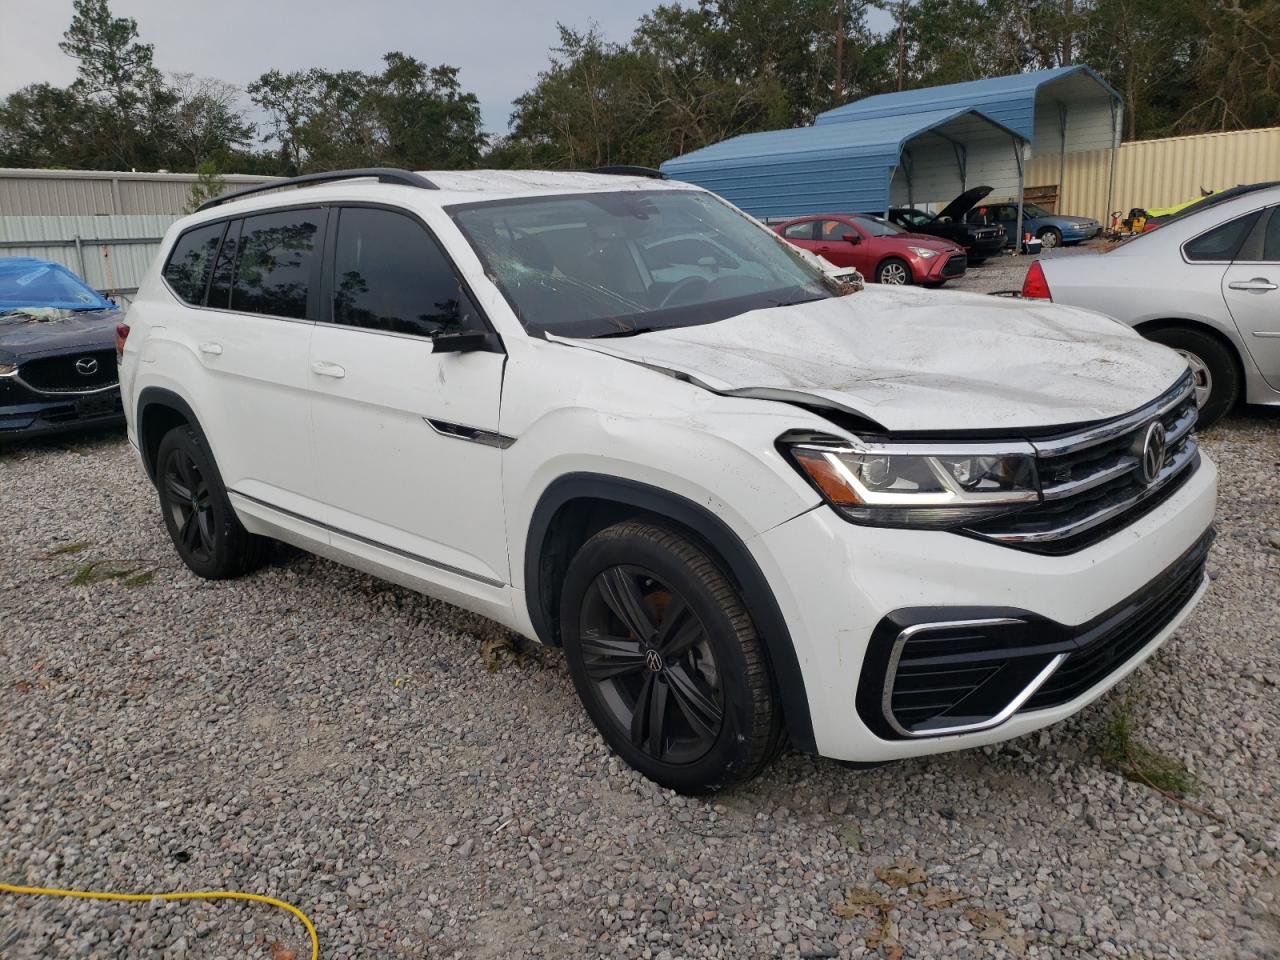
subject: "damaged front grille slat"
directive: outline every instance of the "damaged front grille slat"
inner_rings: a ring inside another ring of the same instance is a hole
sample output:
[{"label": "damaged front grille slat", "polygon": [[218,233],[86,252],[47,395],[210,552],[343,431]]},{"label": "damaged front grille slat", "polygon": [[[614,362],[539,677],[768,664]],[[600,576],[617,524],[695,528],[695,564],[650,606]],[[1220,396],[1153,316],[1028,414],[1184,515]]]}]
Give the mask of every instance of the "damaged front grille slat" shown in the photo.
[{"label": "damaged front grille slat", "polygon": [[[1065,554],[1097,542],[1165,500],[1193,473],[1200,459],[1192,433],[1198,414],[1194,397],[1194,384],[1189,372],[1172,388],[1150,405],[1117,420],[1063,436],[1035,442],[1042,501],[1033,507],[970,527],[968,532],[1012,547],[1044,553]],[[1142,462],[1147,431],[1156,419],[1164,430],[1165,444],[1163,458],[1153,477],[1143,478]]]}]

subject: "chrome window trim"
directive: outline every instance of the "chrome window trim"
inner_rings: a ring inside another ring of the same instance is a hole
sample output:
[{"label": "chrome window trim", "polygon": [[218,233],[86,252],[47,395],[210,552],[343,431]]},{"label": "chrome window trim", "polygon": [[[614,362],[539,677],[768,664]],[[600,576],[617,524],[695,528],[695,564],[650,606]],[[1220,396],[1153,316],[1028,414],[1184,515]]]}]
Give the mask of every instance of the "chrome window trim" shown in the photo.
[{"label": "chrome window trim", "polygon": [[1067,657],[1066,653],[1057,654],[1001,711],[986,720],[965,724],[958,724],[921,731],[912,731],[902,726],[893,715],[892,699],[900,657],[907,641],[918,634],[944,629],[1021,624],[1027,622],[1020,618],[987,618],[983,619],[933,622],[913,625],[902,630],[895,639],[887,667],[881,704],[882,714],[890,727],[901,736],[914,739],[970,733],[991,729],[1002,724],[1012,717],[1025,702],[1031,698],[1058,668]]}]

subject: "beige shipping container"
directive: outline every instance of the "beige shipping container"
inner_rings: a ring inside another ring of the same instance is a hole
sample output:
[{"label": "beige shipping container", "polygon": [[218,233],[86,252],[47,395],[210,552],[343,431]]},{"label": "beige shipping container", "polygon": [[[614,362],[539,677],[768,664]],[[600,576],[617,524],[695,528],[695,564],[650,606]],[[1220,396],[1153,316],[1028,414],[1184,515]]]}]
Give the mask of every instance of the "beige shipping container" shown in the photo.
[{"label": "beige shipping container", "polygon": [[[1199,196],[1202,189],[1218,190],[1244,183],[1280,180],[1280,126],[1250,130],[1128,142],[1122,144],[1117,155],[1111,209],[1126,213],[1133,207],[1156,208],[1173,205]],[[1029,193],[1048,187],[1047,194],[1057,193],[1056,212],[1095,218],[1104,225],[1110,222],[1107,198],[1111,158],[1108,149],[1066,154],[1063,182],[1059,184],[1059,157],[1056,153],[1033,157],[1026,168],[1026,185]]]}]

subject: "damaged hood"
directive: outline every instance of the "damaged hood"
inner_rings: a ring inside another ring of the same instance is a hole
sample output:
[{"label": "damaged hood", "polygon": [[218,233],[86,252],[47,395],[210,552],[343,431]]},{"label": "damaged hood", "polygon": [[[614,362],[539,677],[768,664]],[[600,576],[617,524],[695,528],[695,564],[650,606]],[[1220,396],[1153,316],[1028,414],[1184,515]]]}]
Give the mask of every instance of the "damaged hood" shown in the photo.
[{"label": "damaged hood", "polygon": [[714,323],[618,338],[584,340],[552,339],[682,376],[716,393],[780,400],[843,410],[874,420],[890,431],[1017,430],[1083,423],[1121,416],[1156,398],[1183,374],[1187,363],[1174,351],[1146,340],[1122,324],[1098,314],[1057,305],[962,293],[937,293],[915,289],[869,288],[854,295],[755,311]]},{"label": "damaged hood", "polygon": [[45,308],[32,308],[32,312],[20,311],[0,313],[0,362],[12,363],[79,349],[100,349],[115,348],[115,325],[123,319],[123,313],[115,308],[102,310],[74,311]]}]

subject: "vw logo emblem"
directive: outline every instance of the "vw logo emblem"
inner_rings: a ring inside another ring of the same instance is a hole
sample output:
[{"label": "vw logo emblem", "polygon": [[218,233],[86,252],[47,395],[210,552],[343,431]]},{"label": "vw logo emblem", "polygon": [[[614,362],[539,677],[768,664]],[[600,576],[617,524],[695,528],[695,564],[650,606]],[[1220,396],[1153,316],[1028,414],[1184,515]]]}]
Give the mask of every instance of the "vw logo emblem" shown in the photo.
[{"label": "vw logo emblem", "polygon": [[1140,470],[1143,481],[1148,484],[1154,481],[1163,467],[1165,462],[1167,447],[1167,436],[1164,426],[1158,419],[1149,424],[1144,436],[1140,459]]},{"label": "vw logo emblem", "polygon": [[83,357],[74,362],[75,368],[77,372],[84,376],[91,376],[97,372],[99,368],[99,364],[96,358],[90,357]]},{"label": "vw logo emblem", "polygon": [[655,673],[662,671],[664,664],[663,659],[659,652],[655,649],[648,649],[645,654],[645,665],[651,671]]}]

